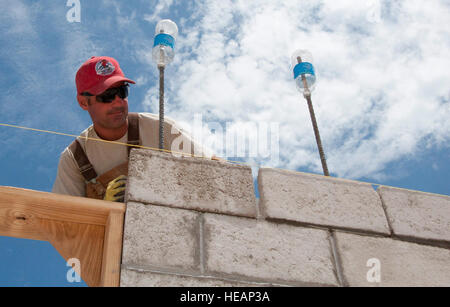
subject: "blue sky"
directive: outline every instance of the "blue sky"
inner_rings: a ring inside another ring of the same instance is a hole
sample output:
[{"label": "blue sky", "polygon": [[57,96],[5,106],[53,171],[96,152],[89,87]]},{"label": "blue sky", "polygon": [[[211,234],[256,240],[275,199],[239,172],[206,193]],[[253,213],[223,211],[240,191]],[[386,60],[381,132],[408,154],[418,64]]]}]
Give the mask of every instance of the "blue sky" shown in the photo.
[{"label": "blue sky", "polygon": [[[175,61],[166,69],[166,113],[189,131],[195,115],[202,115],[204,123],[219,123],[226,130],[239,130],[247,123],[276,123],[279,128],[279,159],[275,161],[257,156],[228,158],[274,167],[321,174],[321,167],[306,103],[296,89],[290,65],[290,56],[295,49],[308,49],[313,56],[318,80],[312,97],[331,176],[441,194],[450,195],[450,101],[450,26],[450,2],[446,0],[418,1],[315,1],[293,0],[215,1],[211,0],[183,1],[162,0],[158,1],[80,1],[81,22],[69,22],[66,16],[69,9],[66,0],[12,1],[0,0],[0,90],[0,123],[16,125],[77,135],[91,124],[89,115],[78,106],[75,97],[75,73],[79,66],[92,55],[107,55],[117,59],[126,75],[137,82],[130,90],[129,105],[132,112],[158,112],[158,95],[157,70],[151,58],[155,25],[160,19],[171,18],[179,27]],[[55,177],[60,154],[73,138],[0,126],[0,185],[50,191]],[[50,285],[73,286],[65,280],[68,267],[48,243],[0,237],[0,285]],[[205,128],[201,136],[210,140],[219,137]],[[217,138],[210,147],[220,154],[222,148]],[[249,138],[258,137],[258,131],[249,132]]]}]

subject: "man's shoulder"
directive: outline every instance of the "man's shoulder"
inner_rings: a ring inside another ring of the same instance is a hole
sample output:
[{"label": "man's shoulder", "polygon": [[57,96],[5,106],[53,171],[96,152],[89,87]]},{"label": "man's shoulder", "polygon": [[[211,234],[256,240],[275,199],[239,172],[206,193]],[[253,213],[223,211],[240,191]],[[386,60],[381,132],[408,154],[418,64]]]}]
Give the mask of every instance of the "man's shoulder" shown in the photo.
[{"label": "man's shoulder", "polygon": [[143,112],[139,112],[138,115],[140,120],[159,120],[159,115],[153,113]]},{"label": "man's shoulder", "polygon": [[66,165],[75,161],[74,154],[72,151],[71,147],[72,143],[71,143],[61,152],[60,157],[60,164]]},{"label": "man's shoulder", "polygon": [[[146,112],[140,112],[138,113],[139,117],[139,121],[144,121],[159,122],[159,114],[150,113]],[[164,116],[164,122],[173,126],[176,125],[176,121],[172,118],[168,116]]]},{"label": "man's shoulder", "polygon": [[[80,133],[80,134],[76,139],[81,146],[83,150],[85,150],[86,144],[86,140],[93,138],[99,138],[95,132],[93,125],[91,125],[88,127]],[[71,145],[75,142],[75,140],[71,143],[70,143],[66,150],[69,150]]]},{"label": "man's shoulder", "polygon": [[74,159],[73,152],[71,151],[75,148],[72,147],[76,140],[79,143],[73,146],[79,146],[79,144],[84,151],[86,147],[86,140],[92,138],[99,138],[96,135],[94,128],[93,130],[93,125],[90,125],[90,126],[81,132],[80,135],[69,144],[66,147],[61,153],[60,156],[61,159]]}]

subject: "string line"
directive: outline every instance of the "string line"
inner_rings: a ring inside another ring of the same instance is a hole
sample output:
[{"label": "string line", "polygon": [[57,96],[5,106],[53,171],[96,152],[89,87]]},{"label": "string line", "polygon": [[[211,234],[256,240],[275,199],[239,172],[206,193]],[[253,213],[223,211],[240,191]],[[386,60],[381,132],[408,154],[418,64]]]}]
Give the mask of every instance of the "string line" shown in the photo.
[{"label": "string line", "polygon": [[[185,155],[187,153],[168,150],[139,145],[135,145],[131,144],[114,141],[110,141],[101,139],[86,137],[81,138],[88,140],[97,141],[125,146],[130,146],[132,147],[146,149],[160,151],[175,154]],[[0,123],[0,126],[8,127],[39,132],[58,135],[67,136],[77,138],[81,136],[76,135],[65,133],[40,129],[32,128],[10,124]],[[217,157],[227,162],[254,167],[265,167],[258,164],[250,163],[246,162],[229,160]],[[342,178],[328,176],[328,177],[345,181],[356,183],[366,183],[377,186],[381,186],[381,184],[354,180]],[[207,159],[209,160],[210,158],[204,156],[189,154],[192,157]],[[309,175],[320,177],[322,178],[327,176],[311,173],[306,173]],[[273,169],[284,171],[295,172],[295,171],[270,167]]]}]

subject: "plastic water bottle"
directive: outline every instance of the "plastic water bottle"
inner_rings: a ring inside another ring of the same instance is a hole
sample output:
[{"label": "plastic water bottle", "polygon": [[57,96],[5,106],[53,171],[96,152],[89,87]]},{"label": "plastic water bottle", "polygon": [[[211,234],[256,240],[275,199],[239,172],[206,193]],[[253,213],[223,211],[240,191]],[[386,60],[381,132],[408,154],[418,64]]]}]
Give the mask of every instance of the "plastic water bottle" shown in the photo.
[{"label": "plastic water bottle", "polygon": [[314,88],[316,80],[316,77],[313,64],[313,60],[312,56],[310,52],[306,50],[296,50],[293,54],[291,58],[291,64],[293,71],[295,80],[297,87],[301,93],[307,94],[311,92]]},{"label": "plastic water bottle", "polygon": [[156,27],[155,32],[154,44],[152,52],[152,57],[155,62],[160,66],[164,66],[172,62],[175,54],[174,49],[175,43],[178,33],[178,28],[176,24],[172,21],[168,19],[163,20],[159,21]]}]

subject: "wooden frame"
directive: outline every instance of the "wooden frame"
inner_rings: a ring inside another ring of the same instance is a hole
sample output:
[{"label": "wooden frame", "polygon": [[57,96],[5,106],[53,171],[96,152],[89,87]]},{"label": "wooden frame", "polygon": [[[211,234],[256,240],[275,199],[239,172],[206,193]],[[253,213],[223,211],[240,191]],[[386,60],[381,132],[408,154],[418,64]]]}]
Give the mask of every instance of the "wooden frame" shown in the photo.
[{"label": "wooden frame", "polygon": [[124,216],[125,212],[125,204],[100,200],[62,195],[9,187],[0,187],[0,236],[5,236],[47,241],[51,243],[67,262],[71,258],[79,259],[81,267],[80,275],[88,286],[119,286],[120,280],[120,270]]}]

